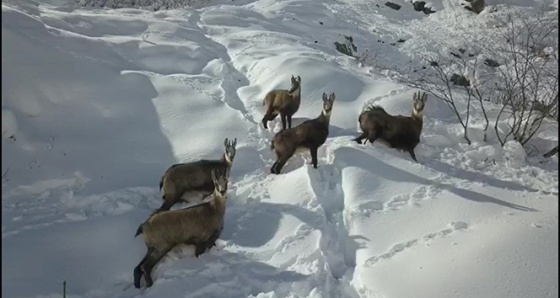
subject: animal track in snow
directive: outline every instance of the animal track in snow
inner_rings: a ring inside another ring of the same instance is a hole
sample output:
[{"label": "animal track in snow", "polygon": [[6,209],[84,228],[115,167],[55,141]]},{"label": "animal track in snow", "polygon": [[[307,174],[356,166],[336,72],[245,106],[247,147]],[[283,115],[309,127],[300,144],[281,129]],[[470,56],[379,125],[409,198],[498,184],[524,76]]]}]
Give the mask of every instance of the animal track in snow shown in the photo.
[{"label": "animal track in snow", "polygon": [[380,255],[374,256],[365,261],[365,265],[370,267],[374,265],[378,262],[382,260],[390,259],[397,254],[403,251],[411,248],[419,244],[425,244],[428,246],[433,241],[438,238],[443,238],[454,232],[468,229],[468,224],[464,222],[453,222],[449,223],[448,228],[441,230],[437,232],[428,234],[416,239],[413,239],[405,242],[397,243],[386,252]]}]

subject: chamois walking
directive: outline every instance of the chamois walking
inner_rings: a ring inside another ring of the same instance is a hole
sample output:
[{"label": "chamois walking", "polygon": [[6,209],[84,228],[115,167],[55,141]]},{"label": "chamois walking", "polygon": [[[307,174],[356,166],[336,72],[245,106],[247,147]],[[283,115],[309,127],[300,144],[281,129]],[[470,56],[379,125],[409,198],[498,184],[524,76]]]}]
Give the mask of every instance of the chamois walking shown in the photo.
[{"label": "chamois walking", "polygon": [[394,116],[389,114],[381,107],[377,105],[372,105],[368,107],[360,114],[358,119],[361,130],[363,131],[361,135],[354,139],[360,145],[363,139],[372,143],[378,138],[388,145],[393,148],[408,152],[414,161],[418,162],[415,155],[414,150],[420,140],[420,135],[422,130],[424,109],[428,94],[417,92],[413,94],[413,108],[411,116],[406,116],[400,115]]},{"label": "chamois walking", "polygon": [[195,245],[195,256],[197,257],[211,247],[219,237],[223,229],[224,215],[226,207],[228,176],[227,171],[222,169],[212,169],[211,176],[214,186],[214,190],[211,200],[195,206],[191,206],[183,209],[162,211],[153,213],[138,229],[136,236],[142,233],[147,249],[146,255],[134,269],[133,274],[135,287],[140,289],[140,278],[144,276],[147,288],[153,285],[151,273],[156,264],[172,249],[179,244]]},{"label": "chamois walking", "polygon": [[280,114],[282,123],[282,130],[286,130],[286,121],[288,128],[291,128],[292,117],[299,109],[301,98],[301,77],[297,75],[297,80],[292,74],[291,81],[291,86],[290,90],[272,90],[266,95],[263,101],[263,106],[267,106],[267,110],[262,120],[263,125],[265,129],[268,129],[267,122],[275,119],[278,114]]},{"label": "chamois walking", "polygon": [[323,93],[323,106],[322,113],[315,119],[308,120],[293,128],[281,131],[275,135],[271,143],[271,147],[275,152],[277,159],[271,168],[271,173],[279,175],[282,168],[291,156],[295,153],[302,150],[309,149],[312,160],[313,167],[317,169],[317,152],[319,147],[325,143],[329,133],[329,127],[330,117],[335,99],[335,94],[331,93],[327,99],[327,93]]},{"label": "chamois walking", "polygon": [[224,142],[225,150],[221,160],[203,160],[187,163],[176,164],[170,167],[161,178],[159,186],[163,193],[163,203],[158,211],[169,210],[175,204],[181,201],[184,194],[189,192],[192,193],[202,192],[202,199],[212,193],[214,189],[214,185],[211,176],[211,171],[215,169],[221,170],[225,170],[229,178],[229,175],[236,152],[236,146],[237,140],[236,138],[231,142],[226,138]]}]

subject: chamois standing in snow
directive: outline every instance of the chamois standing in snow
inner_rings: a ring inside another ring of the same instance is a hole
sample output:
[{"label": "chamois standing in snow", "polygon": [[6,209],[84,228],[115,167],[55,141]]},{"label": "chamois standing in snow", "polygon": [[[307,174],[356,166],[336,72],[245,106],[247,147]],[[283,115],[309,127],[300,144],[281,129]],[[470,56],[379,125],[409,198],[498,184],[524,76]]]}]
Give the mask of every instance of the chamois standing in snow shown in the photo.
[{"label": "chamois standing in snow", "polygon": [[282,168],[288,160],[294,153],[309,149],[311,155],[313,167],[317,169],[317,152],[319,147],[325,143],[329,133],[329,127],[330,117],[335,99],[335,94],[331,93],[327,99],[327,93],[323,93],[323,109],[321,114],[315,119],[308,120],[293,128],[281,131],[275,135],[271,143],[271,147],[275,152],[277,159],[271,169],[271,173],[279,175]]},{"label": "chamois standing in snow", "polygon": [[290,90],[273,90],[267,93],[263,101],[263,106],[267,106],[267,110],[262,120],[263,125],[265,129],[268,129],[267,122],[275,119],[278,114],[280,114],[282,123],[282,130],[286,130],[286,121],[288,128],[291,128],[291,124],[292,116],[298,111],[301,100],[301,78],[299,75],[296,80],[292,74],[291,81],[292,84]]},{"label": "chamois standing in snow", "polygon": [[153,285],[151,273],[156,264],[172,249],[179,244],[195,245],[195,256],[197,257],[213,246],[223,230],[224,216],[226,207],[228,176],[227,171],[223,169],[211,169],[211,176],[214,186],[214,191],[211,200],[194,206],[190,206],[183,209],[162,211],[153,213],[138,229],[135,236],[142,234],[147,248],[147,254],[133,270],[135,288],[140,288],[140,278],[144,276],[147,288]]},{"label": "chamois standing in snow", "polygon": [[381,107],[377,105],[372,105],[368,107],[360,114],[358,119],[360,127],[363,132],[360,136],[354,139],[360,145],[363,139],[372,143],[379,138],[391,147],[408,152],[414,161],[418,162],[415,155],[414,150],[420,140],[419,138],[422,130],[424,109],[428,94],[417,92],[413,95],[413,109],[412,113],[409,117],[401,115],[394,116],[389,114]]},{"label": "chamois standing in snow", "polygon": [[175,204],[181,201],[182,196],[188,192],[194,193],[199,192],[203,192],[203,198],[214,192],[214,185],[211,176],[211,171],[215,169],[220,170],[225,170],[229,178],[229,174],[236,152],[236,138],[231,142],[226,138],[224,142],[225,150],[221,160],[203,160],[187,163],[176,164],[170,167],[161,178],[160,183],[160,190],[163,190],[163,203],[159,211],[169,210]]}]

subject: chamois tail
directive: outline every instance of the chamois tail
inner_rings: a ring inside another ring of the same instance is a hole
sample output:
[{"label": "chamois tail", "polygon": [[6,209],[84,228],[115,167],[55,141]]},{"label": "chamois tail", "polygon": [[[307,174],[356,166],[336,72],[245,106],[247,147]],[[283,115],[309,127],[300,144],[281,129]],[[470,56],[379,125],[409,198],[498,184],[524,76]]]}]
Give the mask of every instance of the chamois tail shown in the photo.
[{"label": "chamois tail", "polygon": [[136,237],[141,234],[143,233],[143,229],[144,223],[143,223],[141,224],[140,224],[138,228],[134,237]]}]

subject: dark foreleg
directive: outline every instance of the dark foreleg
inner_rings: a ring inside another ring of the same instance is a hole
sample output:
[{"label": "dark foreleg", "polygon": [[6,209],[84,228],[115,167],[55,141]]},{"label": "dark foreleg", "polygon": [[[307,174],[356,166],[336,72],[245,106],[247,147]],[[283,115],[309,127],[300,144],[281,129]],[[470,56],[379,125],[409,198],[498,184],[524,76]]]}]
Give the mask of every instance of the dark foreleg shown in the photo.
[{"label": "dark foreleg", "polygon": [[274,171],[271,173],[276,174],[280,174],[281,170],[286,163],[288,161],[289,157],[281,157],[275,164],[272,169]]},{"label": "dark foreleg", "polygon": [[413,149],[408,149],[410,150],[407,150],[410,155],[415,162],[418,162]]},{"label": "dark foreleg", "polygon": [[285,113],[284,115],[282,112],[281,116],[282,126],[282,130],[285,130],[286,128],[287,117]]},{"label": "dark foreleg", "polygon": [[362,140],[366,138],[367,136],[367,135],[364,131],[361,135],[354,139],[354,142],[355,140],[358,144],[362,144]]},{"label": "dark foreleg", "polygon": [[368,141],[372,144],[373,144],[375,140],[379,137],[380,133],[379,131],[373,131],[368,134]]},{"label": "dark foreleg", "polygon": [[290,130],[292,126],[292,115],[288,115],[287,117],[288,127]]},{"label": "dark foreleg", "polygon": [[317,161],[318,148],[314,147],[313,147],[308,150],[310,150],[310,154],[312,159],[312,163],[314,168],[317,168],[318,159]]}]

